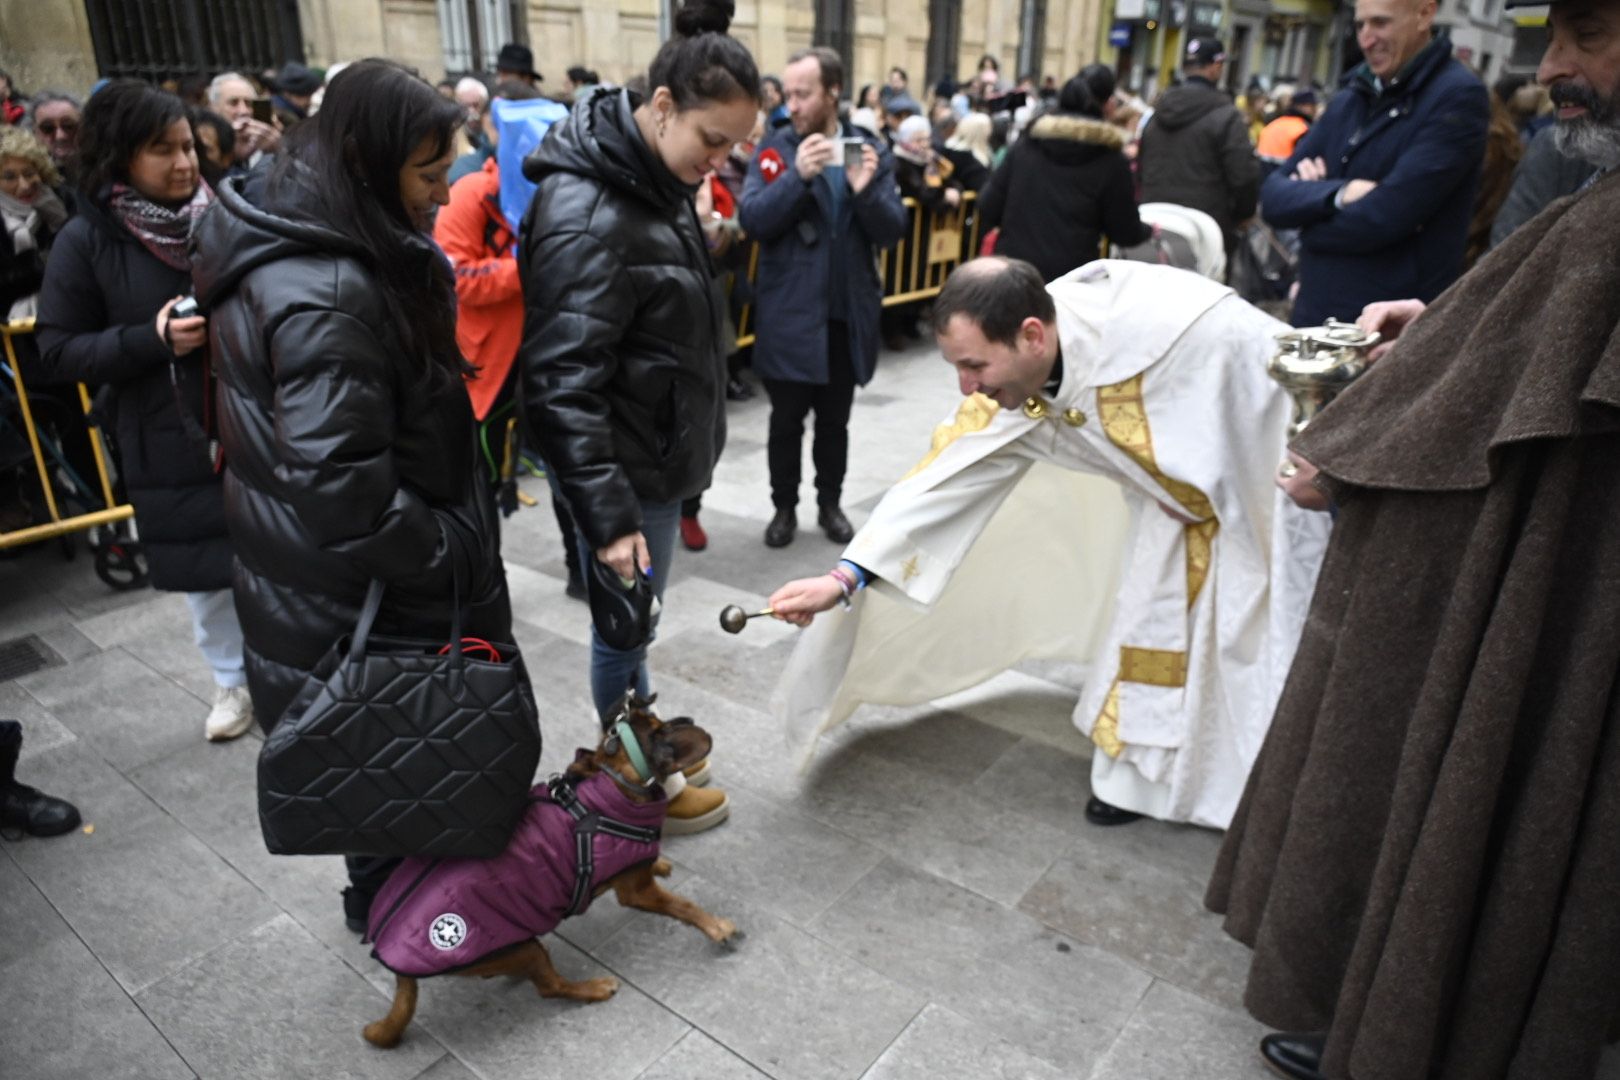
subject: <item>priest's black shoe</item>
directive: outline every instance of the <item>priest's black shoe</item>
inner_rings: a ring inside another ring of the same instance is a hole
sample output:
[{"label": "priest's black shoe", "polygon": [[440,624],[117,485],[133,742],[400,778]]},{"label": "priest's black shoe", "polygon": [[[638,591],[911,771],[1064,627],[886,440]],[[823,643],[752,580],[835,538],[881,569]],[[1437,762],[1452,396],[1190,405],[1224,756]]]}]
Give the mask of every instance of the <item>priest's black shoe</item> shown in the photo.
[{"label": "priest's black shoe", "polygon": [[12,782],[0,787],[0,827],[8,829],[21,829],[29,835],[37,837],[49,837],[64,834],[79,826],[82,818],[78,809],[69,802],[44,794],[29,786]]},{"label": "priest's black shoe", "polygon": [[854,538],[854,528],[839,507],[821,507],[818,516],[818,525],[824,532],[828,539],[836,543],[846,544]]},{"label": "priest's black shoe", "polygon": [[768,525],[764,537],[766,545],[773,548],[785,547],[793,541],[797,526],[796,514],[793,508],[779,508]]},{"label": "priest's black shoe", "polygon": [[1323,1033],[1285,1033],[1268,1034],[1261,1040],[1260,1049],[1263,1060],[1276,1073],[1291,1080],[1327,1080],[1319,1067],[1326,1039]]},{"label": "priest's black shoe", "polygon": [[1143,815],[1117,807],[1093,796],[1089,798],[1084,811],[1087,821],[1094,825],[1103,826],[1111,826],[1127,824],[1140,819]]}]

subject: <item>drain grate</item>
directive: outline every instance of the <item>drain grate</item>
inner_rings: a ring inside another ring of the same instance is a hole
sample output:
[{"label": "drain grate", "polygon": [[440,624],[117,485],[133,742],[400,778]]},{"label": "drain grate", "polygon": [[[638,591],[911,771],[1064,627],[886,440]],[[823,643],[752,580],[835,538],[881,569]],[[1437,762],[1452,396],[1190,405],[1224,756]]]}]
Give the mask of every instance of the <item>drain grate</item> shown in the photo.
[{"label": "drain grate", "polygon": [[0,642],[0,682],[8,681],[50,667],[60,666],[66,662],[48,646],[36,636],[30,635]]}]

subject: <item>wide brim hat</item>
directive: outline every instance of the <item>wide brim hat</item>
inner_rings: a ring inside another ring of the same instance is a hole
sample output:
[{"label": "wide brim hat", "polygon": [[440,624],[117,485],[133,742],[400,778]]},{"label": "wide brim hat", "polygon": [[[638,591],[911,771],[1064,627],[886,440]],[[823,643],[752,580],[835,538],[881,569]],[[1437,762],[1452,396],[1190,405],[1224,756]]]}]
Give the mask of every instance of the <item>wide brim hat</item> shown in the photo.
[{"label": "wide brim hat", "polygon": [[534,68],[534,60],[532,50],[526,46],[515,43],[509,43],[502,46],[497,56],[495,67],[498,72],[515,72],[527,75],[539,80],[543,78]]}]

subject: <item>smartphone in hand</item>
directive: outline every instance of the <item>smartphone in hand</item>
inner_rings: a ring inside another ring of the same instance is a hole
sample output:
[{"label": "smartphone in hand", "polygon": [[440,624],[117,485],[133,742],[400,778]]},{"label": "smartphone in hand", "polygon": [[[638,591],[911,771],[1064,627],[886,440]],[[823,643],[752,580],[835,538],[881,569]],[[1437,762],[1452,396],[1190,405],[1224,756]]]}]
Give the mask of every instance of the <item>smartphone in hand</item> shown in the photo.
[{"label": "smartphone in hand", "polygon": [[273,113],[271,101],[267,96],[250,99],[251,115],[253,119],[262,123],[269,124],[273,122]]}]

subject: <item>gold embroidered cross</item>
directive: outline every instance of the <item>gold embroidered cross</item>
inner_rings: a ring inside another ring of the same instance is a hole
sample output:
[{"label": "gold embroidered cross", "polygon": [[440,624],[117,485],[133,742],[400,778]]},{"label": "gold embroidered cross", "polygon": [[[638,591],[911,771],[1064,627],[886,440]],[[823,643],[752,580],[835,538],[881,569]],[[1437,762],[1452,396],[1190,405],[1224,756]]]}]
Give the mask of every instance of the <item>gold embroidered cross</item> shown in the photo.
[{"label": "gold embroidered cross", "polygon": [[902,563],[902,578],[903,582],[907,582],[920,573],[918,562],[918,557],[914,555]]}]

